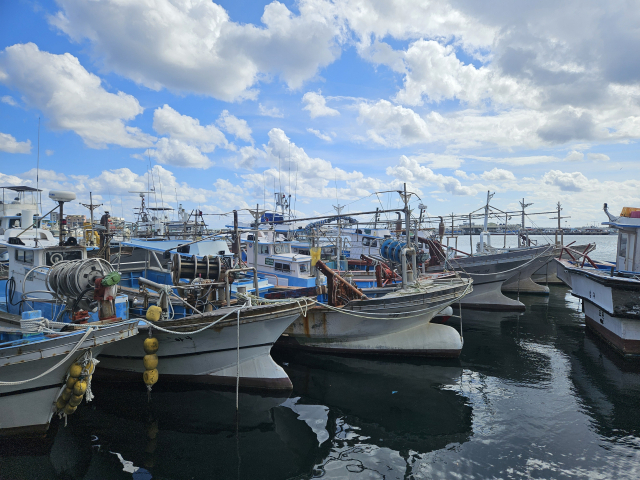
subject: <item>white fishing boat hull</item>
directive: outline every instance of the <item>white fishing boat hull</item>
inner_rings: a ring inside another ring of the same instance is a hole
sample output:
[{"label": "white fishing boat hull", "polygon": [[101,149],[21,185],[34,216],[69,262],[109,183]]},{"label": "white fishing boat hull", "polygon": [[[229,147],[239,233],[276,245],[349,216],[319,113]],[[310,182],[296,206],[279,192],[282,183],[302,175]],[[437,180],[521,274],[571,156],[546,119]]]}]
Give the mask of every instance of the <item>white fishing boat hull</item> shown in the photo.
[{"label": "white fishing boat hull", "polygon": [[462,340],[458,331],[447,325],[430,323],[433,317],[472,290],[472,286],[464,281],[447,290],[409,297],[394,297],[392,302],[383,302],[384,298],[351,302],[346,306],[338,309],[319,306],[309,309],[306,315],[301,315],[287,330],[279,342],[281,346],[308,349],[330,353],[373,354],[458,357],[462,348]]},{"label": "white fishing boat hull", "polygon": [[624,356],[635,357],[640,355],[640,281],[633,278],[618,277],[612,276],[605,271],[600,270],[574,267],[565,260],[555,260],[560,264],[559,268],[568,277],[573,295],[583,300],[583,307],[586,325],[619,353]]},{"label": "white fishing boat hull", "polygon": [[502,292],[512,293],[540,294],[545,295],[549,295],[549,287],[537,284],[533,281],[532,276],[535,272],[542,268],[553,259],[555,250],[553,247],[548,247],[547,252],[538,254],[526,265],[519,269],[518,273],[507,279],[503,284],[501,288]]},{"label": "white fishing boat hull", "polygon": [[[287,313],[274,315],[265,314],[249,320],[241,316],[239,338],[239,352],[240,360],[238,364],[238,334],[237,319],[235,314],[213,327],[192,335],[181,335],[166,333],[152,327],[152,334],[159,342],[158,358],[159,382],[171,381],[203,383],[224,386],[235,386],[238,374],[241,387],[245,389],[266,389],[280,390],[293,388],[291,382],[283,369],[270,356],[271,348],[281,334],[301,313],[296,303],[288,308]],[[137,338],[116,344],[105,349],[96,372],[96,378],[142,381],[143,365],[143,338]],[[147,337],[148,325],[142,321],[140,328],[142,337]],[[172,326],[167,328],[180,332],[178,327]],[[203,322],[202,327],[210,322]]]},{"label": "white fishing boat hull", "polygon": [[[134,322],[112,327],[104,327],[100,330],[91,333],[74,354],[50,373],[29,383],[9,386],[0,385],[0,436],[30,436],[44,434],[47,430],[55,410],[55,402],[63,385],[64,378],[70,365],[90,349],[94,357],[100,354],[106,345],[133,337],[138,333]],[[15,382],[35,377],[54,366],[71,351],[87,331],[81,330],[76,333],[59,338],[45,339],[41,342],[27,343],[13,348],[0,350],[0,380],[4,382]]]}]

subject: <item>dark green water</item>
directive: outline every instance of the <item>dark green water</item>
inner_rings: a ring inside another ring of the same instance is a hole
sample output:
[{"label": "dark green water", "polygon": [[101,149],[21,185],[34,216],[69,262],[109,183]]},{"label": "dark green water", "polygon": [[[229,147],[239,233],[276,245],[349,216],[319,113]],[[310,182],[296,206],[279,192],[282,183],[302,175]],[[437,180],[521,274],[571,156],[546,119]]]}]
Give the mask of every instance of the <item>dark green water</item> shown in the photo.
[{"label": "dark green water", "polygon": [[640,365],[624,362],[585,330],[581,312],[566,288],[553,287],[550,298],[521,297],[528,306],[525,314],[511,314],[463,311],[464,350],[459,360],[447,361],[421,360],[405,361],[282,353],[274,354],[294,382],[294,390],[287,400],[241,394],[239,423],[235,427],[235,394],[208,390],[171,391],[156,388],[149,406],[144,389],[119,389],[102,383],[94,386],[97,399],[71,416],[67,427],[60,426],[46,444],[5,447],[0,460],[0,479],[223,479],[352,478],[357,479],[464,478],[640,478]]}]

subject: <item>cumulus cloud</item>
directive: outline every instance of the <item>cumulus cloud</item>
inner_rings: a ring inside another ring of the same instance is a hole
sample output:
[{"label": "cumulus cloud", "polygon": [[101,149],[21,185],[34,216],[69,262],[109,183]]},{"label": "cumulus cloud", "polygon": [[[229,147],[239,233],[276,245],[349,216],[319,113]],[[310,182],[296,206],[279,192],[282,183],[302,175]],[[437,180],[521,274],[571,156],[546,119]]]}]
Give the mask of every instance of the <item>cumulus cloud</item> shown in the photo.
[{"label": "cumulus cloud", "polygon": [[54,129],[75,131],[91,148],[104,148],[108,143],[133,148],[148,147],[154,139],[137,128],[125,125],[144,111],[138,101],[132,96],[122,92],[110,93],[102,87],[100,78],[86,70],[74,56],[68,53],[60,55],[40,51],[34,43],[12,45],[0,53],[0,82],[20,91],[27,105],[40,110],[49,118],[49,126]]},{"label": "cumulus cloud", "polygon": [[420,185],[427,185],[434,184],[454,195],[475,195],[478,191],[471,187],[463,186],[459,180],[453,177],[436,174],[429,168],[421,165],[415,160],[402,155],[397,165],[386,169],[387,174],[400,180]]},{"label": "cumulus cloud", "polygon": [[30,139],[24,142],[20,142],[15,139],[12,135],[0,132],[0,151],[11,153],[23,153],[23,154],[31,152],[31,144]]},{"label": "cumulus cloud", "polygon": [[245,119],[240,119],[229,113],[228,110],[223,110],[217,123],[224,131],[232,135],[237,139],[240,139],[253,144],[252,131]]},{"label": "cumulus cloud", "polygon": [[587,156],[588,159],[594,161],[608,161],[611,159],[608,155],[600,153],[588,153]]},{"label": "cumulus cloud", "polygon": [[482,179],[491,182],[499,182],[512,181],[516,179],[514,174],[510,170],[500,169],[496,167],[489,171],[483,172],[480,176]]},{"label": "cumulus cloud", "polygon": [[283,3],[275,1],[265,6],[261,21],[263,26],[233,22],[223,7],[209,0],[110,0],[88,4],[83,0],[58,0],[61,10],[49,20],[56,27],[75,41],[89,40],[93,53],[105,67],[153,89],[166,88],[203,94],[227,101],[256,98],[258,92],[254,87],[259,80],[269,75],[278,75],[292,88],[297,89],[307,80],[315,76],[319,69],[333,62],[340,53],[340,27],[330,10],[311,2],[302,2],[298,7],[300,14],[295,16]]},{"label": "cumulus cloud", "polygon": [[259,114],[263,116],[266,116],[276,118],[283,118],[284,114],[276,107],[275,106],[270,108],[265,106],[264,105],[260,103],[259,106]]},{"label": "cumulus cloud", "polygon": [[271,166],[262,173],[244,174],[245,186],[257,196],[261,196],[265,186],[276,184],[278,189],[282,187],[286,192],[293,194],[297,191],[298,195],[310,198],[332,198],[337,195],[341,198],[351,198],[362,191],[354,187],[335,190],[328,185],[335,186],[336,181],[344,181],[350,184],[364,178],[363,173],[355,171],[349,172],[333,166],[329,161],[319,158],[310,156],[303,148],[298,146],[288,138],[284,131],[278,128],[274,128],[269,131],[269,142],[263,146],[265,154],[265,159]]},{"label": "cumulus cloud", "polygon": [[205,152],[212,152],[217,146],[226,146],[228,143],[224,134],[217,128],[213,125],[202,126],[198,119],[185,115],[181,114],[166,104],[162,107],[154,110],[153,127],[156,132],[161,135],[167,135],[174,139],[193,144],[198,146]]},{"label": "cumulus cloud", "polygon": [[564,159],[564,161],[580,161],[584,160],[584,154],[575,150],[571,151],[571,153],[570,151]]},{"label": "cumulus cloud", "polygon": [[368,126],[367,135],[373,142],[386,146],[397,147],[430,141],[432,136],[426,122],[415,111],[392,103],[386,100],[381,100],[374,104],[362,103],[358,106],[359,112],[358,122]]},{"label": "cumulus cloud", "polygon": [[181,167],[186,167],[206,169],[210,167],[214,164],[209,158],[201,152],[201,149],[194,145],[175,138],[168,138],[164,137],[159,139],[155,146],[156,148],[149,151],[150,156],[154,157],[160,164],[173,165]]},{"label": "cumulus cloud", "polygon": [[407,71],[404,81],[404,86],[395,97],[396,102],[408,105],[422,105],[424,98],[431,102],[439,102],[446,99],[458,99],[464,102],[475,105],[484,100],[489,100],[495,103],[507,105],[511,107],[522,104],[536,105],[537,92],[511,78],[503,76],[494,70],[487,67],[476,68],[473,64],[464,64],[458,59],[453,45],[443,45],[433,40],[419,40],[410,45],[403,57]]},{"label": "cumulus cloud", "polygon": [[309,111],[310,118],[314,118],[324,116],[336,116],[341,115],[339,111],[326,106],[326,100],[320,93],[312,92],[306,92],[302,99],[305,105],[302,109]]},{"label": "cumulus cloud", "polygon": [[552,170],[543,175],[543,182],[548,185],[556,186],[563,191],[579,192],[587,188],[589,181],[586,176],[579,172],[567,173],[557,170]]}]

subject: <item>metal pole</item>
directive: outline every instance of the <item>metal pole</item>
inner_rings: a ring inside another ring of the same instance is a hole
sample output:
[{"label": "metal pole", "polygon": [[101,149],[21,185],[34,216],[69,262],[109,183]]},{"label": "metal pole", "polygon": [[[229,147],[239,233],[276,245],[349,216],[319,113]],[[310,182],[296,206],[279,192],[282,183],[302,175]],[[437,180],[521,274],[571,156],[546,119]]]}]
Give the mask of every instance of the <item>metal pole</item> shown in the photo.
[{"label": "metal pole", "polygon": [[59,224],[59,245],[62,246],[64,241],[64,236],[63,217],[63,206],[64,202],[60,201],[59,204],[60,213]]},{"label": "metal pole", "polygon": [[503,248],[506,248],[506,241],[508,222],[508,216],[509,215],[505,214],[505,222],[504,233]]},{"label": "metal pole", "polygon": [[473,241],[472,237],[471,218],[471,214],[469,214],[469,229],[470,247],[470,255],[473,256]]},{"label": "metal pole", "polygon": [[93,207],[92,196],[92,192],[90,192],[90,211],[91,231],[91,246],[95,246],[94,237],[94,220]]},{"label": "metal pole", "polygon": [[254,238],[253,253],[253,266],[256,270],[256,273],[254,275],[254,288],[256,297],[259,296],[258,285],[257,271],[258,261],[258,251],[259,215],[260,214],[259,209],[259,204],[256,205],[255,220]]}]

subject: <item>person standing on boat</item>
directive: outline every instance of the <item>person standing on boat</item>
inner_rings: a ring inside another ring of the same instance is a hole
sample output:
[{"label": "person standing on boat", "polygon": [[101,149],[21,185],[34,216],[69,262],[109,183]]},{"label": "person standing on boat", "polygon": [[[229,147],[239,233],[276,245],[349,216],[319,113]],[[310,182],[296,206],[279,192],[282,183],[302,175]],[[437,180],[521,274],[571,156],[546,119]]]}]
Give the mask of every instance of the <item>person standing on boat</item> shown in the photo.
[{"label": "person standing on boat", "polygon": [[103,215],[100,220],[100,225],[104,227],[105,230],[101,230],[99,233],[100,239],[100,247],[101,249],[105,246],[106,233],[108,233],[109,225],[109,220],[110,218],[109,211],[105,211]]}]

